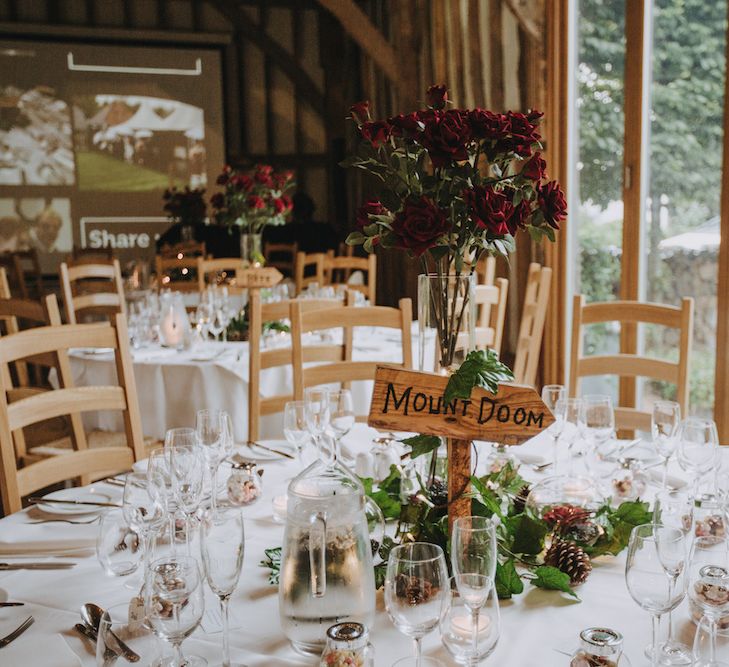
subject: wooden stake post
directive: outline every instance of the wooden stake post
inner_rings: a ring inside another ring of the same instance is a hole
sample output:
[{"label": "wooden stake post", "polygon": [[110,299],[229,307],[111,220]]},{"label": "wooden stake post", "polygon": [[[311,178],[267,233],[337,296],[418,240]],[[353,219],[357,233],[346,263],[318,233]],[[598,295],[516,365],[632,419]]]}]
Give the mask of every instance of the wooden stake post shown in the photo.
[{"label": "wooden stake post", "polygon": [[505,383],[500,385],[496,395],[478,387],[473,390],[469,399],[457,399],[446,405],[443,397],[448,381],[446,376],[405,370],[395,367],[377,366],[368,424],[378,429],[407,431],[446,437],[448,446],[449,530],[456,518],[470,515],[470,498],[465,496],[470,490],[471,464],[471,446],[473,440],[484,440],[510,445],[518,445],[540,433],[554,422],[555,418],[532,387]]}]

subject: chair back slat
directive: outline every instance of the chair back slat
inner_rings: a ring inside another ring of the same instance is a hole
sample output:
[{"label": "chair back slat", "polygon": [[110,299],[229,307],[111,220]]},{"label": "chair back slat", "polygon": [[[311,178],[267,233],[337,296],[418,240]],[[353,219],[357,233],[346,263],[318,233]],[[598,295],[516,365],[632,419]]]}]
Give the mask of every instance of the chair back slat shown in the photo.
[{"label": "chair back slat", "polygon": [[[60,276],[67,321],[71,324],[76,324],[82,316],[102,314],[112,316],[117,313],[126,313],[126,304],[120,267],[118,260],[114,259],[109,263],[81,263],[72,267],[64,261],[60,266]],[[84,282],[88,282],[88,295],[83,292]],[[98,297],[98,301],[89,297]]]},{"label": "chair back slat", "polygon": [[[302,252],[297,252],[295,267],[295,282],[297,295],[301,294],[308,285],[315,282],[322,286],[324,283],[324,261],[325,257],[324,253],[313,253],[309,254]],[[308,268],[313,268],[313,275],[306,276]]]}]

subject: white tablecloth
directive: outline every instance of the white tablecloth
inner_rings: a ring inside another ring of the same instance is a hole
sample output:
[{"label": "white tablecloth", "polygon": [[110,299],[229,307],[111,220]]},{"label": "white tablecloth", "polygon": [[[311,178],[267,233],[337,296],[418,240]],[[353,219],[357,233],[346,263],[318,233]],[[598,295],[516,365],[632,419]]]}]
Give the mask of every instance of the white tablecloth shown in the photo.
[{"label": "white tablecloth", "polygon": [[[576,590],[583,602],[577,602],[557,592],[543,591],[526,584],[524,594],[501,603],[502,630],[497,649],[485,664],[501,667],[563,666],[569,664],[569,658],[556,650],[571,652],[577,643],[579,630],[592,626],[610,627],[624,633],[626,651],[634,666],[647,664],[641,653],[650,636],[650,619],[629,596],[624,581],[624,554],[617,558],[607,557],[596,559],[593,572],[586,583]],[[318,661],[295,655],[280,631],[276,588],[267,584],[267,570],[258,566],[265,548],[282,544],[283,527],[272,520],[271,502],[273,497],[284,492],[287,478],[296,472],[296,463],[287,461],[265,463],[264,492],[259,504],[244,509],[246,520],[246,545],[244,570],[231,603],[233,660],[250,666],[318,665]],[[91,600],[105,607],[125,602],[131,596],[119,579],[105,576],[93,555],[75,558],[79,564],[70,571],[0,572],[0,598],[27,602],[26,607],[0,609],[0,636],[8,632],[30,613],[36,617],[36,624],[24,635],[37,641],[28,645],[26,660],[3,661],[4,649],[0,649],[0,664],[4,667],[33,667],[35,651],[43,651],[47,640],[60,634],[86,667],[94,664],[89,648],[70,628],[79,620],[79,606]],[[396,630],[387,617],[380,591],[378,595],[378,612],[371,636],[376,649],[376,667],[387,667],[400,658],[412,654],[411,641]],[[213,665],[220,662],[220,635],[207,635],[199,628],[185,643],[185,650],[203,655]],[[0,560],[16,561],[19,557],[2,555],[2,544],[18,525],[29,522],[28,511],[0,520]],[[455,665],[442,648],[437,630],[424,638],[424,654],[440,658],[447,665]],[[674,613],[674,622],[684,641],[692,641],[693,627],[688,620],[686,601]],[[550,444],[544,435],[518,449],[519,454],[550,455]],[[62,535],[76,527],[63,524],[47,524],[36,528],[50,535]],[[368,446],[361,425],[357,434],[350,434],[350,449]],[[540,476],[524,465],[521,472],[532,478]],[[481,455],[482,463],[488,449],[484,447]]]},{"label": "white tablecloth", "polygon": [[[208,342],[185,351],[157,347],[133,350],[134,370],[144,435],[163,441],[167,428],[193,426],[197,410],[216,406],[232,414],[236,441],[246,442],[248,434],[249,343],[222,343]],[[354,360],[376,360],[399,363],[401,359],[400,334],[394,330],[357,327],[354,334]],[[114,384],[116,375],[112,353],[100,354],[72,351],[71,365],[75,383],[79,386]],[[292,368],[288,366],[263,370],[261,374],[261,396],[271,396],[292,392]],[[85,413],[84,423],[87,430],[123,431],[121,413]],[[372,382],[354,382],[352,386],[354,403],[363,414],[369,405],[372,388]],[[282,414],[262,417],[260,438],[281,437]],[[412,354],[417,357],[417,344]],[[287,344],[282,335],[281,344]]]}]

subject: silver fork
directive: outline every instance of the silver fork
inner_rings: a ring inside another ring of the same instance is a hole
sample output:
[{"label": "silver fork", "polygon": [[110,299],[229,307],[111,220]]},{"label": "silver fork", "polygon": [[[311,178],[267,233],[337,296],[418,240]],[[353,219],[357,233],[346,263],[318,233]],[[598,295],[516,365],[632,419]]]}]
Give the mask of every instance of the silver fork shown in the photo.
[{"label": "silver fork", "polygon": [[0,649],[6,646],[17,638],[25,632],[34,622],[34,616],[29,616],[25,621],[13,631],[3,638],[0,639]]},{"label": "silver fork", "polygon": [[28,523],[32,525],[58,522],[70,524],[75,525],[88,525],[94,523],[99,520],[99,515],[90,520],[81,521],[77,520],[55,519],[36,520]]}]

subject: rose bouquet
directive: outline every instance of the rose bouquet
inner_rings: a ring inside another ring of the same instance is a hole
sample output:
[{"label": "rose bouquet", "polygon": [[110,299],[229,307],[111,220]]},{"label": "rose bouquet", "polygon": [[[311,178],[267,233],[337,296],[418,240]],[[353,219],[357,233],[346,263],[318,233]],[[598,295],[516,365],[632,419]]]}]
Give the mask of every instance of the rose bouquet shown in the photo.
[{"label": "rose bouquet", "polygon": [[372,120],[368,102],[357,103],[349,110],[362,138],[355,154],[342,165],[363,169],[381,182],[379,197],[366,203],[357,214],[357,228],[346,241],[372,252],[375,247],[402,249],[421,261],[424,273],[433,275],[429,299],[436,314],[441,367],[448,368],[453,364],[457,343],[470,305],[468,293],[457,286],[474,273],[479,259],[484,253],[506,255],[514,248],[514,235],[525,229],[534,240],[551,239],[566,215],[566,201],[557,181],[547,181],[545,160],[541,157],[539,126],[542,114],[538,111],[497,113],[478,108],[472,110],[448,108],[447,89],[442,86],[431,86],[427,92],[428,108],[382,120]]},{"label": "rose bouquet", "polygon": [[270,165],[257,165],[251,173],[243,173],[226,165],[216,181],[218,185],[223,186],[223,191],[213,195],[210,201],[213,208],[216,223],[230,227],[239,226],[243,233],[260,234],[266,225],[281,225],[285,223],[292,209],[292,201],[288,194],[295,186],[292,171],[275,172]]}]

